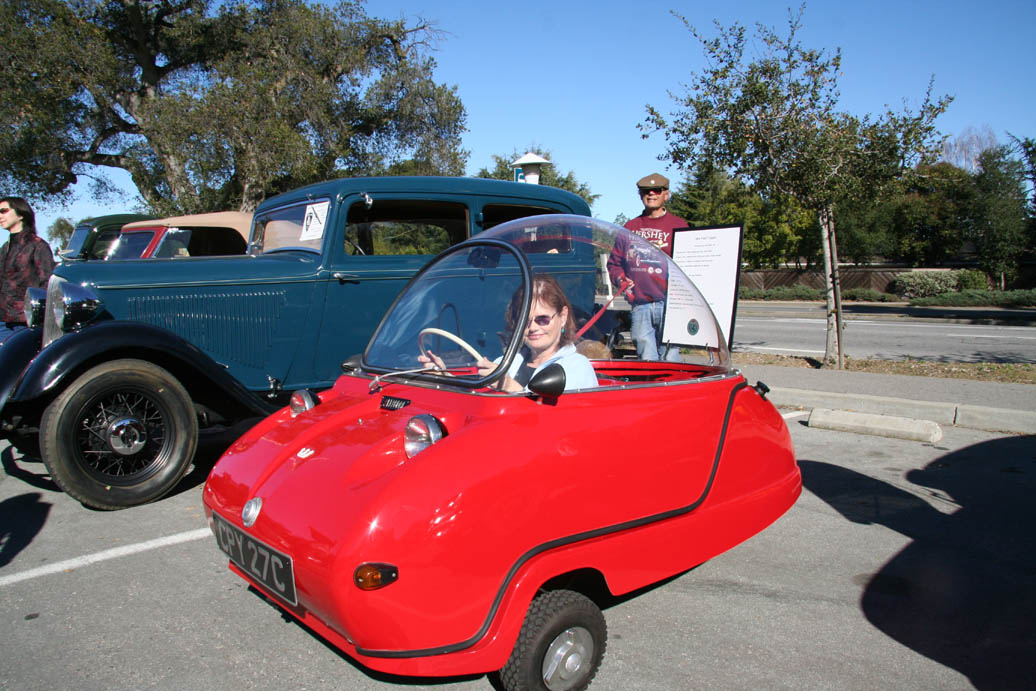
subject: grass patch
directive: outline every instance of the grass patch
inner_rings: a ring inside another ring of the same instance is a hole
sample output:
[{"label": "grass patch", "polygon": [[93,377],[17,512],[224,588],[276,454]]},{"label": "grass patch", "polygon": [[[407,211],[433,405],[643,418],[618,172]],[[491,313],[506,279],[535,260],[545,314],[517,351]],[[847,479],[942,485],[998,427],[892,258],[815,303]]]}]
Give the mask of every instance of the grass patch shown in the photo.
[{"label": "grass patch", "polygon": [[[985,381],[1005,383],[1036,384],[1036,364],[1022,363],[951,363],[914,360],[860,360],[851,358],[846,360],[846,370],[850,371]],[[817,369],[821,363],[815,358],[748,352],[734,352],[732,356],[733,365],[773,365]]]}]

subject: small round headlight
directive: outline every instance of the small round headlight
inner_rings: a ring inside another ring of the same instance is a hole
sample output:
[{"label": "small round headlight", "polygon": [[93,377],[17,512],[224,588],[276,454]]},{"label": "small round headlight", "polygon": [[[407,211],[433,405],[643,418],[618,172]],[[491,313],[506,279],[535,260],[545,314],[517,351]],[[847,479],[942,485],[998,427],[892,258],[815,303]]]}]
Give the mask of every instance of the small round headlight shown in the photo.
[{"label": "small round headlight", "polygon": [[442,425],[434,416],[427,414],[422,414],[413,417],[408,421],[404,433],[404,447],[407,457],[411,458],[433,444],[437,442],[445,436],[445,429]]},{"label": "small round headlight", "polygon": [[292,393],[289,403],[290,414],[293,418],[302,413],[316,406],[319,402],[319,397],[312,391],[308,389],[302,389]]}]

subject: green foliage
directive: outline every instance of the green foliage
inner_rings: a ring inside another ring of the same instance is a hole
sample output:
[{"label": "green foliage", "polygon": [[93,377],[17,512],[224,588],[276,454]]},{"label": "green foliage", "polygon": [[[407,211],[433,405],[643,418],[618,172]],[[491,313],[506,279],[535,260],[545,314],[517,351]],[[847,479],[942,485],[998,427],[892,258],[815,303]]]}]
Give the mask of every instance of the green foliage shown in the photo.
[{"label": "green foliage", "polygon": [[820,301],[824,299],[824,290],[799,285],[781,286],[763,290],[744,287],[739,288],[738,293],[739,299],[750,300],[793,301]]},{"label": "green foliage", "polygon": [[5,41],[4,75],[8,93],[0,102],[0,122],[6,135],[0,139],[0,186],[36,198],[58,198],[83,174],[104,181],[104,168],[125,168],[152,210],[158,213],[253,207],[268,195],[310,182],[348,174],[382,173],[407,160],[415,172],[462,173],[467,154],[459,146],[466,114],[453,88],[435,84],[425,46],[436,34],[429,26],[367,17],[361,3],[310,4],[300,0],[262,0],[252,3],[220,3],[201,0],[166,2],[82,0],[9,0],[0,5],[0,23],[20,27]]},{"label": "green foliage", "polygon": [[910,300],[910,306],[959,306],[964,307],[989,306],[1017,308],[1026,307],[1036,307],[1036,290],[1017,290],[1005,291],[973,290],[969,289],[958,292],[949,292],[927,297],[921,297]]},{"label": "green foliage", "polygon": [[58,250],[66,247],[74,229],[72,222],[62,216],[53,222],[46,231],[46,236],[52,248]]},{"label": "green foliage", "polygon": [[785,197],[766,201],[762,196],[720,171],[701,165],[692,181],[686,181],[672,193],[668,207],[675,214],[685,219],[693,226],[743,225],[742,261],[752,268],[774,268],[804,255],[812,257],[803,240],[816,231],[816,214],[804,209],[793,199]]},{"label": "green foliage", "polygon": [[971,237],[978,247],[980,266],[1002,291],[1017,272],[1018,260],[1026,250],[1028,223],[1024,184],[1024,168],[1022,163],[1010,156],[1010,148],[1003,146],[984,151],[979,158],[980,171],[975,177],[976,194],[973,209]]},{"label": "green foliage", "polygon": [[510,156],[492,155],[494,163],[492,170],[485,168],[479,170],[475,177],[505,180],[514,180],[514,169],[510,166],[511,162],[517,160],[527,152],[531,152],[553,162],[551,165],[544,165],[541,170],[539,183],[548,186],[559,188],[579,195],[591,206],[601,196],[592,193],[588,185],[578,180],[572,171],[564,175],[560,174],[558,166],[553,160],[550,151],[533,146],[520,153],[516,148]]},{"label": "green foliage", "polygon": [[[763,290],[754,288],[742,287],[738,289],[738,299],[745,300],[794,301],[824,301],[824,290],[798,285],[793,286],[781,286]],[[871,289],[856,289],[844,290],[841,294],[843,301],[878,302],[899,302],[899,297]]]},{"label": "green foliage", "polygon": [[989,286],[989,282],[987,276],[981,271],[969,269],[961,270],[955,272],[957,279],[957,285],[956,287],[958,291],[975,290],[988,290]]},{"label": "green foliage", "polygon": [[450,243],[448,231],[444,228],[434,225],[402,223],[378,223],[378,232],[373,234],[374,255],[414,255],[435,254],[449,247]]},{"label": "green foliage", "polygon": [[919,166],[909,173],[900,194],[890,200],[894,209],[892,230],[893,242],[890,258],[916,266],[928,266],[937,265],[960,251],[967,229],[967,215],[973,195],[972,179],[966,172],[947,163],[939,163],[931,166]]},{"label": "green foliage", "polygon": [[716,22],[716,38],[707,38],[684,18],[680,17],[704,49],[706,69],[690,76],[686,95],[675,97],[678,109],[668,117],[651,105],[642,131],[665,133],[668,159],[684,168],[704,162],[749,182],[767,198],[792,197],[804,207],[818,212],[849,196],[867,197],[907,165],[933,157],[937,143],[933,120],[950,104],[948,97],[933,101],[929,91],[917,114],[888,112],[878,119],[856,117],[837,111],[837,80],[841,70],[840,50],[831,55],[804,47],[797,37],[803,12],[790,13],[786,38],[768,27],[758,26],[748,59],[745,52],[749,45],[744,27],[736,23],[726,28]]},{"label": "green foliage", "polygon": [[891,286],[892,292],[903,298],[910,299],[933,296],[953,291],[957,288],[957,277],[955,272],[949,271],[915,271],[897,275]]},{"label": "green foliage", "polygon": [[895,295],[867,288],[855,288],[842,291],[841,296],[843,301],[872,302],[899,302],[900,298]]},{"label": "green foliage", "polygon": [[[885,197],[872,200],[844,200],[838,203],[835,209],[835,221],[840,259],[859,265],[868,263],[877,257],[889,258],[894,255],[894,242],[892,234],[894,207]],[[896,184],[890,184],[886,190],[896,189]]]}]

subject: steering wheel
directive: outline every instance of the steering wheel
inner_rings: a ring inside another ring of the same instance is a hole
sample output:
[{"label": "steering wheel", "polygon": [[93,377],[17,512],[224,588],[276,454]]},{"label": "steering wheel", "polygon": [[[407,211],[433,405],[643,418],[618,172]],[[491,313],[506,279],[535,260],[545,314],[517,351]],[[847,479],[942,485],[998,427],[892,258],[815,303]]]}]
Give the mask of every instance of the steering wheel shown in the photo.
[{"label": "steering wheel", "polygon": [[418,343],[421,354],[425,355],[425,349],[423,344],[423,340],[426,335],[433,335],[443,337],[457,344],[473,357],[474,357],[476,362],[485,359],[475,348],[458,336],[450,332],[434,327],[428,327],[423,329],[419,332]]}]

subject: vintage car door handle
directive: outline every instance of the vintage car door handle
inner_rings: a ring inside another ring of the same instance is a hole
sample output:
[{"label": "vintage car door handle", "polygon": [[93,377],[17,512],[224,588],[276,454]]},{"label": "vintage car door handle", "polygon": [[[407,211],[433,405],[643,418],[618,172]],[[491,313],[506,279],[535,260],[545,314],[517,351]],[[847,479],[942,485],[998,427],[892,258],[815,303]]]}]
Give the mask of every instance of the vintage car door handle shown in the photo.
[{"label": "vintage car door handle", "polygon": [[359,277],[358,275],[341,272],[334,272],[331,277],[337,280],[342,284],[349,282],[359,282]]}]

